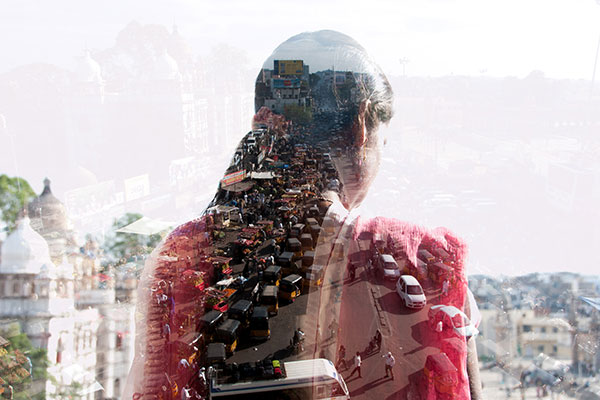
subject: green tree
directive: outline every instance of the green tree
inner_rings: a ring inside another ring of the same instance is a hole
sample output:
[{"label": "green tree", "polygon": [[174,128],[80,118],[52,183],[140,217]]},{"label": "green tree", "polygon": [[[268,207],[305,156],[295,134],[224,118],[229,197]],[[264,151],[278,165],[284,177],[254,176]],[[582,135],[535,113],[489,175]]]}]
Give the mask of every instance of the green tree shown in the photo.
[{"label": "green tree", "polygon": [[[12,324],[0,333],[0,334],[8,340],[9,344],[6,348],[7,354],[0,356],[0,378],[6,382],[10,382],[14,392],[14,399],[27,399],[42,400],[46,398],[45,387],[45,383],[48,377],[47,370],[49,363],[46,350],[41,348],[34,347],[25,333],[22,333],[18,324]],[[28,374],[20,373],[20,368],[24,369]]]},{"label": "green tree", "polygon": [[309,125],[312,121],[312,110],[309,108],[294,104],[289,104],[284,106],[284,111],[283,113],[286,119],[293,121],[294,124],[303,125]]},{"label": "green tree", "polygon": [[37,196],[27,181],[22,178],[16,177],[10,177],[4,174],[0,175],[0,201],[1,221],[5,224],[5,228],[9,233],[14,230],[19,213],[27,204],[31,200]]},{"label": "green tree", "polygon": [[116,232],[117,230],[130,224],[142,218],[142,215],[137,213],[127,213],[113,222],[113,234],[107,237],[103,246],[106,254],[119,264],[124,263],[134,256],[149,254],[159,242],[161,239],[161,234],[146,235]]}]

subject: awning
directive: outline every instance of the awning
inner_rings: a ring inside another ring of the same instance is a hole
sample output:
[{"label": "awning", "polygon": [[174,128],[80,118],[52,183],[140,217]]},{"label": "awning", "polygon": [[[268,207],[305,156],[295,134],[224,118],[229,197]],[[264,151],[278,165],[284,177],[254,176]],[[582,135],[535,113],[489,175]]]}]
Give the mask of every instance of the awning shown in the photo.
[{"label": "awning", "polygon": [[144,235],[151,235],[159,233],[163,231],[171,229],[174,224],[170,222],[167,222],[159,220],[154,220],[147,217],[142,217],[134,222],[119,229],[115,232],[124,233],[130,233]]},{"label": "awning", "polygon": [[232,184],[233,185],[223,186],[222,189],[231,192],[244,192],[250,189],[254,184],[254,182],[250,181],[243,181],[245,182],[240,182]]},{"label": "awning", "polygon": [[593,298],[580,296],[580,299],[593,307],[597,310],[600,311],[600,298]]},{"label": "awning", "polygon": [[270,171],[268,172],[252,172],[250,177],[252,178],[250,179],[272,179],[276,176],[271,172]]}]

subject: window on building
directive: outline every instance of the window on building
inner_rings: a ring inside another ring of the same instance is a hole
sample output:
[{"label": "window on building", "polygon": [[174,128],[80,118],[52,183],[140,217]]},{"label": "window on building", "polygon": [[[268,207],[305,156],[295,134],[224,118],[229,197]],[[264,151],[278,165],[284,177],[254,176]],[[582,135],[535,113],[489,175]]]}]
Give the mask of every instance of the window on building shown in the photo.
[{"label": "window on building", "polygon": [[546,327],[541,327],[541,333],[546,333]]},{"label": "window on building", "polygon": [[544,351],[544,345],[539,345],[538,348],[538,352],[543,353]]},{"label": "window on building", "polygon": [[18,282],[14,282],[13,285],[13,296],[19,296],[20,294],[20,283]]},{"label": "window on building", "polygon": [[552,331],[554,332],[552,333],[557,333],[558,332],[558,328],[557,327],[553,327]]},{"label": "window on building", "polygon": [[553,345],[553,354],[556,354],[558,350],[558,349],[557,345]]},{"label": "window on building", "polygon": [[56,364],[60,364],[62,360],[62,339],[60,338],[59,337],[57,345],[56,358]]},{"label": "window on building", "polygon": [[531,326],[529,325],[523,325],[523,332],[531,332]]}]

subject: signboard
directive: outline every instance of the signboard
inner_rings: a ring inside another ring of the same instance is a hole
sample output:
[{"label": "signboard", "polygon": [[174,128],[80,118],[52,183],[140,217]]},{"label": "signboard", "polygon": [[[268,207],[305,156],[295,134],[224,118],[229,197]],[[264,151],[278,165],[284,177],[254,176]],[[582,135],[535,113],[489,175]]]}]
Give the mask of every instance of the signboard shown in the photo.
[{"label": "signboard", "polygon": [[125,193],[125,197],[126,201],[130,201],[138,199],[147,196],[150,192],[150,187],[149,178],[148,174],[142,175],[130,178],[124,180]]},{"label": "signboard", "polygon": [[274,68],[275,74],[280,75],[302,75],[304,68],[303,64],[303,60],[274,60]]},{"label": "signboard", "polygon": [[298,78],[290,79],[274,78],[273,81],[273,88],[279,89],[286,88],[300,88],[301,82],[302,81]]},{"label": "signboard", "polygon": [[229,174],[224,177],[221,181],[221,186],[226,186],[242,181],[246,176],[246,170],[241,170]]}]

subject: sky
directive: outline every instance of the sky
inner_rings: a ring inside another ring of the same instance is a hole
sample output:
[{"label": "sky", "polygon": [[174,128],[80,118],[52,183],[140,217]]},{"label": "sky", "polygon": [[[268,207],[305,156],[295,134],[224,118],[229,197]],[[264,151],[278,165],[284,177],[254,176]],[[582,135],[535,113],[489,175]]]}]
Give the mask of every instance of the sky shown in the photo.
[{"label": "sky", "polygon": [[204,54],[217,44],[224,43],[244,49],[251,64],[259,66],[282,40],[300,32],[323,29],[338,30],[353,37],[367,49],[387,73],[425,76],[456,75],[525,76],[533,70],[541,70],[550,78],[591,79],[600,29],[600,5],[593,0],[511,0],[499,1],[477,0],[431,0],[327,1],[307,0],[300,2],[278,1],[249,1],[235,0],[218,2],[202,0],[150,1],[137,0],[96,2],[75,0],[57,0],[50,2],[26,0],[4,0],[0,20],[0,44],[3,54],[0,58],[0,72],[30,62],[46,62],[69,67],[85,48],[102,49],[112,46],[116,35],[129,21],[136,20],[143,24],[156,23],[170,26],[176,23],[182,35],[189,40],[195,52]]}]

